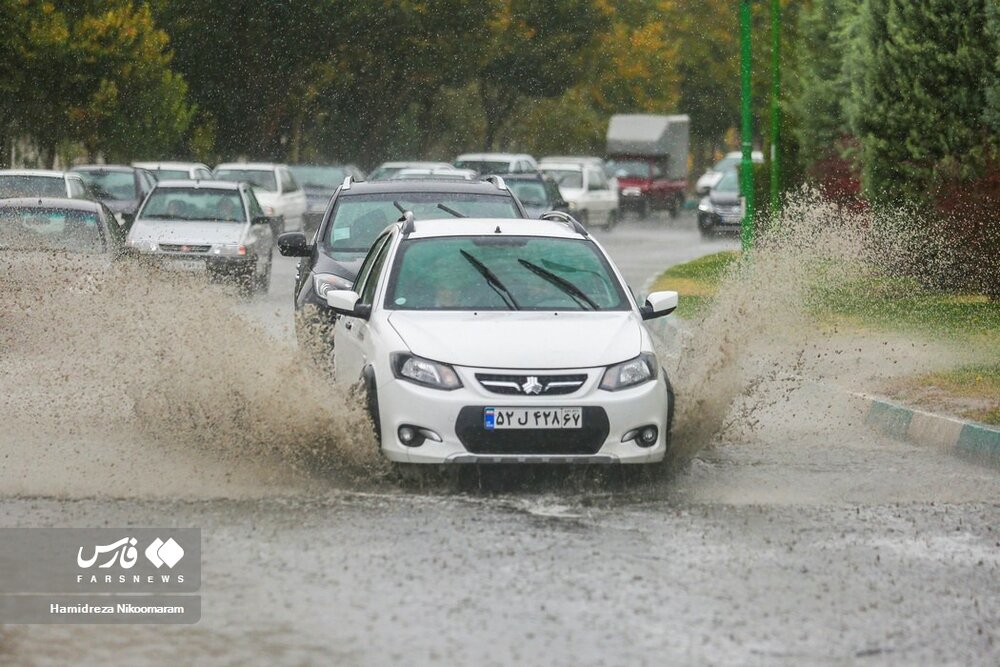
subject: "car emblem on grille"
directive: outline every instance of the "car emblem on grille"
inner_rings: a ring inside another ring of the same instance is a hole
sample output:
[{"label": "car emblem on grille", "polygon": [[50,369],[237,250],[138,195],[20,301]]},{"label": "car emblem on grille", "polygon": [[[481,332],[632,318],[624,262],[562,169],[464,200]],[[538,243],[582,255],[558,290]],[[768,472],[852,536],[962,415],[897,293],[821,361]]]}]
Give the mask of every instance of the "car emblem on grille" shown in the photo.
[{"label": "car emblem on grille", "polygon": [[180,247],[180,251],[183,252],[188,252],[190,251],[190,247],[186,245],[181,245]]},{"label": "car emblem on grille", "polygon": [[542,393],[544,388],[536,376],[528,376],[526,382],[520,387],[525,394],[534,394],[536,395]]}]

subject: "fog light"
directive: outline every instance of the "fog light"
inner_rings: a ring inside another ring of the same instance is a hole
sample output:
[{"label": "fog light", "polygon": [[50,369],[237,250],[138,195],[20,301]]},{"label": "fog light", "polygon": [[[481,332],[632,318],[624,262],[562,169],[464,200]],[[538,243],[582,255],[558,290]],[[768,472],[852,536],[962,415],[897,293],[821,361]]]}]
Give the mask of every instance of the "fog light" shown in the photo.
[{"label": "fog light", "polygon": [[658,429],[654,426],[648,426],[641,429],[637,443],[641,446],[649,447],[655,444],[658,438]]},{"label": "fog light", "polygon": [[427,440],[431,440],[437,442],[442,442],[441,436],[433,430],[407,424],[400,426],[397,432],[399,441],[405,446],[410,447],[419,447]]},{"label": "fog light", "polygon": [[418,434],[415,428],[405,425],[398,428],[398,436],[401,443],[405,446],[415,446]]}]

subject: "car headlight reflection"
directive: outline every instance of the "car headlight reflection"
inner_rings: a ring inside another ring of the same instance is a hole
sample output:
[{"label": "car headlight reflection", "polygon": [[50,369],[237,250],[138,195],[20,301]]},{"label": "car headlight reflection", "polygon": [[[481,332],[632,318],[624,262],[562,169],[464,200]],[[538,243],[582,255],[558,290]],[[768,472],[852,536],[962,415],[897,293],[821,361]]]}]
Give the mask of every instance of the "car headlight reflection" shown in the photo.
[{"label": "car headlight reflection", "polygon": [[615,391],[635,386],[653,380],[657,377],[658,361],[653,353],[642,353],[637,358],[608,367],[603,377],[600,388],[609,391]]},{"label": "car headlight reflection", "polygon": [[247,254],[247,250],[246,246],[239,244],[216,244],[211,247],[210,254],[216,256],[244,256]]},{"label": "car headlight reflection", "polygon": [[158,245],[155,241],[143,240],[134,241],[128,240],[126,246],[139,252],[148,253],[155,253],[159,251]]},{"label": "car headlight reflection", "polygon": [[463,386],[456,372],[451,366],[405,353],[397,353],[392,356],[392,366],[395,377],[417,384],[443,390],[454,390]]},{"label": "car headlight reflection", "polygon": [[350,290],[353,286],[353,282],[345,277],[332,274],[313,274],[313,280],[314,288],[317,295],[325,303],[327,292],[341,290]]}]

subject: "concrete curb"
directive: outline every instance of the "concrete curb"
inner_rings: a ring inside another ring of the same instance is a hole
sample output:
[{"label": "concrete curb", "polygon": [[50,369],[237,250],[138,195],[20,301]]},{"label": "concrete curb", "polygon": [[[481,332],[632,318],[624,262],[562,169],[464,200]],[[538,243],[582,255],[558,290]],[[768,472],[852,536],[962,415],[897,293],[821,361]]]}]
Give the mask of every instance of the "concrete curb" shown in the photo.
[{"label": "concrete curb", "polygon": [[897,439],[921,445],[932,446],[996,466],[1000,466],[1000,430],[980,423],[939,415],[892,402],[880,397],[864,394],[853,395],[869,404],[866,421],[888,435]]}]

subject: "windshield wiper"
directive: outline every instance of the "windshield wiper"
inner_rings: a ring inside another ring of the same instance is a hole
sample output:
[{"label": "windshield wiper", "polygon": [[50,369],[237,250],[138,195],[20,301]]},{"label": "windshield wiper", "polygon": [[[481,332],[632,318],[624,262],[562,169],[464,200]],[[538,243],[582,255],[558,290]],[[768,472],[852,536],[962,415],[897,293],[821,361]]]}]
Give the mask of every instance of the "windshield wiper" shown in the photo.
[{"label": "windshield wiper", "polygon": [[582,306],[586,305],[592,310],[599,310],[599,306],[577,286],[561,277],[545,269],[526,260],[519,258],[518,263],[556,287],[573,298]]},{"label": "windshield wiper", "polygon": [[459,250],[463,257],[481,274],[488,284],[504,301],[507,306],[512,310],[520,310],[520,307],[510,291],[491,270],[471,254],[464,250]]},{"label": "windshield wiper", "polygon": [[392,203],[402,214],[406,214],[406,209],[397,201],[392,201]]},{"label": "windshield wiper", "polygon": [[455,217],[463,218],[467,217],[466,215],[453,209],[449,207],[444,204],[438,203],[436,207],[450,214]]},{"label": "windshield wiper", "polygon": [[606,284],[611,285],[607,278],[607,277],[596,271],[588,269],[582,269],[573,267],[556,262],[544,259],[542,259],[541,264],[546,268],[555,271],[559,271],[565,273],[587,273],[596,276]]}]

